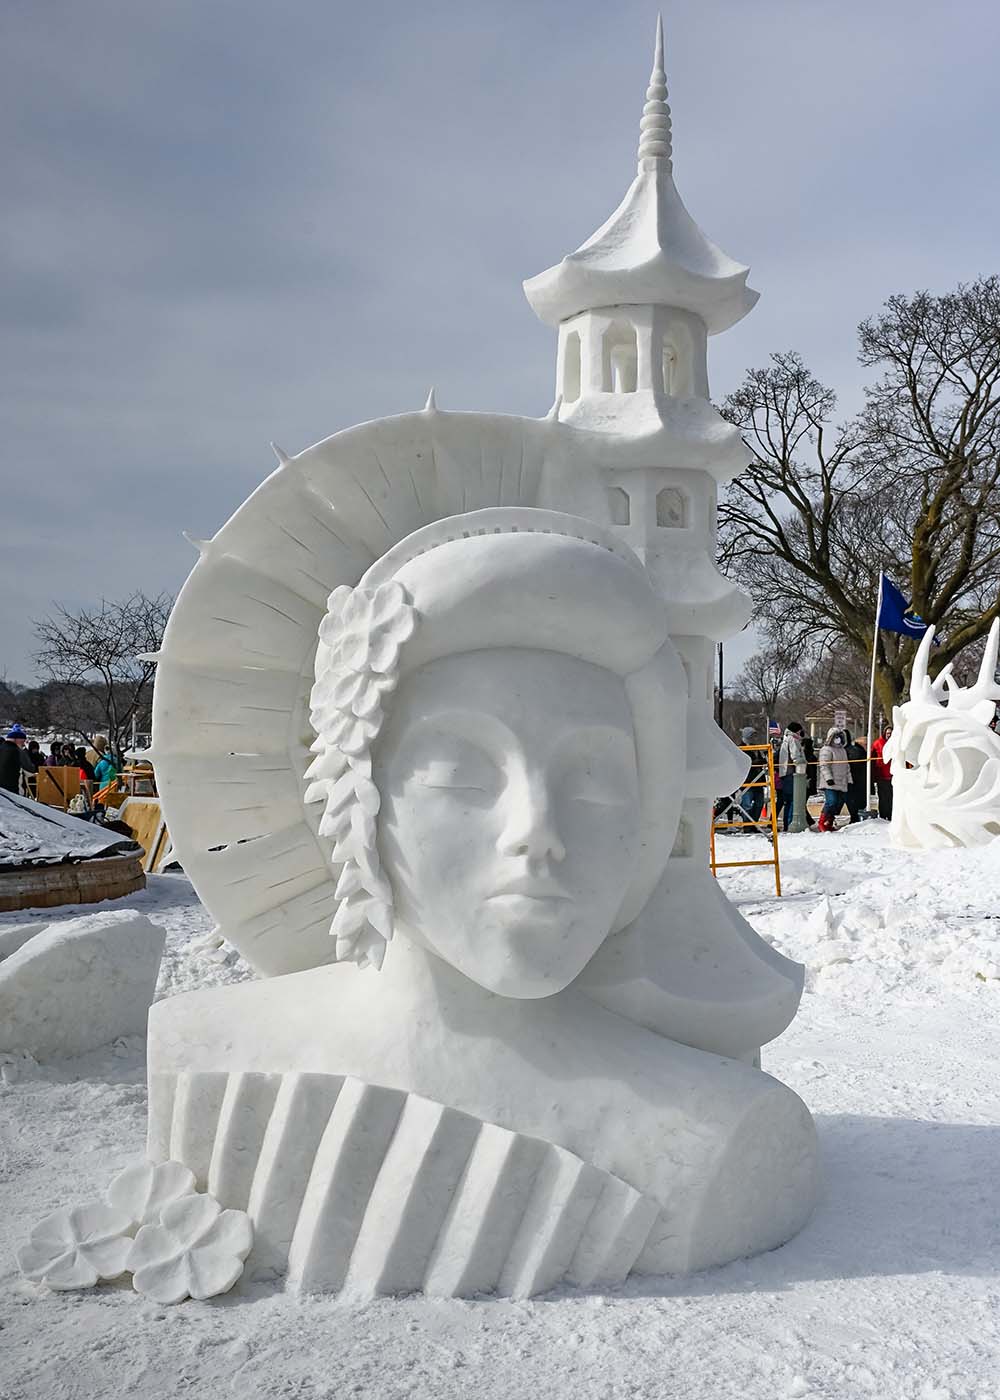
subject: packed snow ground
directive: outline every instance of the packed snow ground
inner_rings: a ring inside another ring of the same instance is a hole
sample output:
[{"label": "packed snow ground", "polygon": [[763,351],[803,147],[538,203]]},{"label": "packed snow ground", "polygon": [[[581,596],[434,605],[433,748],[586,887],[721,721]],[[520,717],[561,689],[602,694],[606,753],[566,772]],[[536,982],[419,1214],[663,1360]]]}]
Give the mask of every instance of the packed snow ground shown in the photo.
[{"label": "packed snow ground", "polygon": [[[822,1201],[811,1224],[792,1243],[766,1256],[687,1279],[635,1281],[607,1297],[565,1290],[532,1302],[384,1300],[364,1308],[324,1299],[297,1303],[261,1285],[209,1303],[160,1308],[117,1284],[82,1293],[53,1293],[19,1279],[12,1254],[35,1221],[56,1207],[90,1198],[142,1151],[145,1121],[142,1043],[132,1039],[85,1058],[42,1067],[14,1058],[0,1067],[0,1400],[172,1400],[179,1396],[290,1400],[416,1397],[438,1400],[781,1400],[785,1397],[896,1400],[996,1400],[1000,1393],[1000,842],[982,850],[909,855],[889,850],[885,825],[872,821],[830,836],[807,833],[782,839],[784,898],[775,900],[770,871],[762,867],[724,872],[724,887],[759,931],[808,967],[807,989],[798,1020],[765,1055],[765,1066],[801,1094],[817,1118],[825,1173]],[[210,936],[211,922],[183,876],[165,874],[125,902],[165,924],[168,936],[159,995],[244,976],[245,968]],[[763,838],[731,836],[723,842],[726,859],[763,854]]]}]

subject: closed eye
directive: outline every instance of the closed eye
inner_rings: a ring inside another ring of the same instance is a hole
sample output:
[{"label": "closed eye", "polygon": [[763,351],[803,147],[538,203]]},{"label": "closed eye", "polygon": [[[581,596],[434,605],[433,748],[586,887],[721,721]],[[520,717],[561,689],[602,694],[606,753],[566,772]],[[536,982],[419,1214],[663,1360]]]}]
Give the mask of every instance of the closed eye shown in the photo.
[{"label": "closed eye", "polygon": [[442,791],[465,792],[478,792],[482,793],[488,791],[484,787],[476,785],[442,782],[423,782],[421,785],[429,789]]},{"label": "closed eye", "polygon": [[566,795],[569,800],[593,805],[612,806],[620,806],[625,805],[625,800],[619,793],[594,786],[589,785],[575,790],[570,790]]}]

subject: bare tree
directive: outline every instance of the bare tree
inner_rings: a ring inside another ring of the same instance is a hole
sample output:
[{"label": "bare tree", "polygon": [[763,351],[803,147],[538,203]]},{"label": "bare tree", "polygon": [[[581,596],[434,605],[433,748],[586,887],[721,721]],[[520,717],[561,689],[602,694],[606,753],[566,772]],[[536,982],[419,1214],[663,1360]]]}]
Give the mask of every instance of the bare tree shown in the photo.
[{"label": "bare tree", "polygon": [[[723,560],[739,564],[758,600],[761,624],[792,652],[810,651],[817,657],[839,643],[860,659],[870,651],[880,570],[884,569],[909,593],[914,609],[942,635],[933,663],[934,673],[983,636],[1000,612],[1000,278],[988,277],[937,298],[926,292],[890,298],[880,314],[859,327],[861,364],[881,371],[858,418],[834,428],[835,397],[793,353],[773,355],[768,368],[753,370],[722,411],[743,429],[755,461],[733,484],[719,511]],[[886,712],[904,696],[915,649],[914,641],[882,631],[878,639],[877,693]]]},{"label": "bare tree", "polygon": [[732,685],[733,694],[753,704],[763,716],[774,716],[790,697],[799,693],[803,671],[802,658],[789,648],[773,642],[748,658]]},{"label": "bare tree", "polygon": [[138,590],[121,602],[102,601],[97,608],[72,612],[59,606],[51,617],[33,623],[40,646],[34,657],[40,673],[55,683],[53,717],[63,720],[61,727],[74,729],[88,739],[99,727],[105,729],[113,747],[120,753],[126,745],[134,718],[143,726],[147,720],[155,665],[139,657],[158,648],[172,603],[166,594],[151,599]]}]

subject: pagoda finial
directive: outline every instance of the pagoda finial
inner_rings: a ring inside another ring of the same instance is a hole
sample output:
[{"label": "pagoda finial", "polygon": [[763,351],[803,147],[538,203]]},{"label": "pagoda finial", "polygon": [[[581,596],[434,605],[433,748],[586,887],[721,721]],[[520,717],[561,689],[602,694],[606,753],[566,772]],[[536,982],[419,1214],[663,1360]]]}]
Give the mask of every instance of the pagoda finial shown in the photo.
[{"label": "pagoda finial", "polygon": [[672,169],[671,116],[667,98],[668,94],[664,64],[662,16],[658,15],[657,23],[654,62],[640,124],[640,139],[638,154],[641,168],[646,160],[662,161],[668,171]]}]

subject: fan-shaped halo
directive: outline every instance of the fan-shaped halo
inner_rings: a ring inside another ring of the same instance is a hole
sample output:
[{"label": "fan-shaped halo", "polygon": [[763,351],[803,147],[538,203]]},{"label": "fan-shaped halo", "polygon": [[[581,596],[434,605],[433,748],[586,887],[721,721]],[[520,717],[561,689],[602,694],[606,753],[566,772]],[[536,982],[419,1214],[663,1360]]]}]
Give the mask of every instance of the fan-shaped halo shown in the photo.
[{"label": "fan-shaped halo", "polygon": [[165,818],[179,859],[223,934],[261,975],[277,975],[332,962],[335,949],[328,932],[337,907],[331,843],[319,834],[320,809],[304,805],[305,774],[314,737],[307,708],[319,628],[332,589],[355,584],[373,562],[414,531],[444,517],[499,506],[539,506],[602,518],[604,497],[595,478],[574,461],[571,475],[561,441],[568,431],[554,420],[440,412],[436,408],[352,427],[281,463],[203,549],[173,608],[160,653],[154,698],[154,757]]}]

